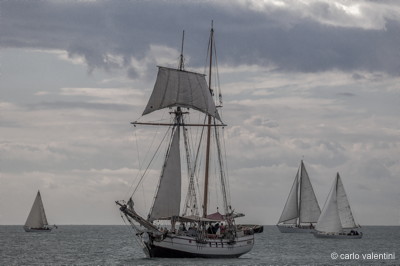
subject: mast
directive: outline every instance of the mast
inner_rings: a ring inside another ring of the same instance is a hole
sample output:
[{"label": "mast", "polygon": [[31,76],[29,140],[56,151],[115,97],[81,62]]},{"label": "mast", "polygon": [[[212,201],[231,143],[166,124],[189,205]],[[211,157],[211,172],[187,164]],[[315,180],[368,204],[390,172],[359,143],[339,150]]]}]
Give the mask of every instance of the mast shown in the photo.
[{"label": "mast", "polygon": [[[206,154],[205,175],[204,193],[203,202],[203,217],[207,216],[208,194],[209,173],[210,153],[210,146],[211,124],[211,115],[208,115],[207,139]],[[208,82],[210,94],[213,95],[213,92],[211,86],[212,77],[211,79],[212,69],[212,65],[213,43],[213,36],[214,32],[213,27],[213,20],[211,24],[210,41],[210,52],[209,73],[209,78]]]},{"label": "mast", "polygon": [[300,168],[300,172],[298,177],[299,179],[299,187],[298,185],[299,193],[298,210],[299,217],[298,217],[297,221],[297,225],[300,226],[301,207],[302,195],[302,183],[303,175],[302,177],[303,171],[303,160],[301,160]]},{"label": "mast", "polygon": [[179,69],[180,70],[182,71],[184,68],[184,59],[183,55],[184,39],[184,31],[183,29],[182,37],[181,52],[180,56]]}]

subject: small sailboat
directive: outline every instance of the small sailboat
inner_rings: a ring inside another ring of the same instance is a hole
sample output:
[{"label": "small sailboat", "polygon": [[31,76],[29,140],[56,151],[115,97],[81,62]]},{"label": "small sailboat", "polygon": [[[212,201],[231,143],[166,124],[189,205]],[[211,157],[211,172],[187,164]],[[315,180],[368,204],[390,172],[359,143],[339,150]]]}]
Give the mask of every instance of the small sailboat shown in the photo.
[{"label": "small sailboat", "polygon": [[[221,93],[215,93],[211,87],[211,72],[214,41],[214,30],[212,26],[210,35],[209,50],[210,59],[208,84],[204,74],[184,70],[182,51],[178,69],[160,66],[152,94],[142,116],[158,111],[169,107],[171,119],[169,123],[137,122],[131,122],[136,126],[141,125],[166,126],[169,139],[154,199],[147,218],[140,215],[135,208],[132,197],[127,201],[116,201],[123,216],[136,232],[137,237],[147,257],[194,258],[236,258],[250,251],[254,244],[254,235],[252,230],[243,230],[237,227],[234,219],[244,215],[239,213],[235,213],[230,204],[226,169],[223,150],[224,146],[221,142],[222,131],[225,126],[218,111],[222,104],[216,105],[213,96],[217,95],[221,100]],[[222,200],[222,212],[209,213],[211,183],[208,180],[213,177],[220,186],[214,187],[218,200]],[[185,202],[181,207],[181,195],[182,179],[186,172],[188,176],[188,186]],[[199,158],[203,158],[204,171],[199,174]],[[182,156],[187,160],[181,160],[181,137],[186,156]],[[202,206],[199,191],[199,182],[203,187],[203,192]],[[156,226],[156,222],[168,223],[168,228]],[[185,173],[181,168],[181,161],[186,161]],[[215,171],[210,171],[211,165],[215,167]],[[200,214],[199,205],[202,207],[202,216]],[[191,129],[201,131],[196,134]],[[161,142],[165,142],[168,137],[164,137]],[[210,159],[213,155],[214,164]],[[200,176],[205,178],[199,181]]]},{"label": "small sailboat", "polygon": [[358,239],[362,238],[362,233],[355,230],[361,226],[356,224],[350,206],[340,175],[337,172],[334,182],[316,226],[316,231],[313,233],[316,238],[333,238],[354,239]]},{"label": "small sailboat", "polygon": [[32,207],[25,224],[23,229],[27,232],[50,232],[52,228],[50,227],[49,227],[46,216],[41,196],[40,191],[38,191]]},{"label": "small sailboat", "polygon": [[281,233],[310,233],[314,231],[315,224],[318,220],[321,211],[316,197],[309,177],[303,162],[302,160],[288,197],[277,226]]}]

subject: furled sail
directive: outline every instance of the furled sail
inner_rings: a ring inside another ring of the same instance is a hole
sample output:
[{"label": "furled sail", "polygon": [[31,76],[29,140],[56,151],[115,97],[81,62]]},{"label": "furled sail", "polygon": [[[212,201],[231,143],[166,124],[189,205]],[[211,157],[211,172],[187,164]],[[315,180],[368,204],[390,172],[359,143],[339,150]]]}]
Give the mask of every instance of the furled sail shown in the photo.
[{"label": "furled sail", "polygon": [[170,217],[179,215],[181,199],[181,171],[180,150],[179,146],[180,138],[180,131],[178,125],[173,133],[171,144],[167,153],[159,183],[158,188],[151,211],[150,211],[148,220],[151,221],[162,218]]},{"label": "furled sail", "polygon": [[338,172],[337,174],[337,178],[338,182],[337,187],[337,193],[338,209],[341,222],[343,228],[356,228],[357,226],[354,220],[354,219],[345,190],[339,174]]},{"label": "furled sail", "polygon": [[38,191],[34,202],[32,207],[25,224],[26,227],[35,228],[42,228],[48,224],[44,209],[44,208],[41,197],[40,191]]},{"label": "furled sail", "polygon": [[338,178],[335,178],[334,183],[328,197],[321,214],[316,225],[316,230],[324,232],[342,232],[342,227],[339,215],[337,196],[337,190]]},{"label": "furled sail", "polygon": [[221,120],[213,100],[204,75],[202,74],[163,67],[159,67],[158,75],[152,94],[146,107],[143,113],[145,115],[157,110],[176,106],[188,108],[192,108],[212,116],[219,120]]},{"label": "furled sail", "polygon": [[317,222],[321,212],[320,208],[311,183],[308,175],[302,160],[301,163],[301,171],[300,194],[300,214],[299,218],[301,223],[315,223]]},{"label": "furled sail", "polygon": [[300,171],[298,171],[295,179],[291,189],[286,203],[278,223],[285,222],[283,223],[295,224],[297,219],[298,216],[299,218],[298,207],[298,183]]}]

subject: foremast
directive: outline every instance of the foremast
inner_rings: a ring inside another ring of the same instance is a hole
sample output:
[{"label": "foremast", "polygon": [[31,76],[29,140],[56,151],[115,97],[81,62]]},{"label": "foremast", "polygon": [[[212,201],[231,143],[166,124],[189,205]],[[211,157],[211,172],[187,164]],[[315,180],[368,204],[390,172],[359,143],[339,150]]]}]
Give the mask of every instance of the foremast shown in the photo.
[{"label": "foremast", "polygon": [[[203,206],[203,217],[205,218],[207,217],[208,197],[209,170],[210,164],[210,152],[211,132],[211,128],[212,118],[209,114],[208,117],[208,121],[206,147],[206,154],[205,175],[204,187]],[[211,95],[213,95],[213,91],[211,86],[212,76],[212,65],[213,43],[213,34],[214,36],[213,22],[212,25],[210,35],[210,44],[209,42],[210,49],[209,70],[209,75],[208,84],[209,90]]]}]

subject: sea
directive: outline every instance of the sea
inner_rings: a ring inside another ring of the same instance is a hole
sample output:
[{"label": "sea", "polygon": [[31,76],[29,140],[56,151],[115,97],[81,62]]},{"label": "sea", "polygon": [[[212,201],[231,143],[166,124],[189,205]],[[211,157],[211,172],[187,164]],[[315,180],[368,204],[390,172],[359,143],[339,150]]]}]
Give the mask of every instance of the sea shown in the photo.
[{"label": "sea", "polygon": [[252,251],[236,259],[179,259],[147,258],[135,239],[132,231],[128,226],[120,225],[111,226],[73,225],[61,225],[49,233],[26,233],[21,226],[0,226],[0,265],[129,265],[142,266],[149,265],[197,265],[202,266],[225,265],[273,265],[277,266],[290,265],[400,265],[400,226],[366,226],[361,228],[364,235],[362,239],[317,239],[311,234],[281,234],[275,226],[264,226],[264,233],[255,234],[255,245]]}]

